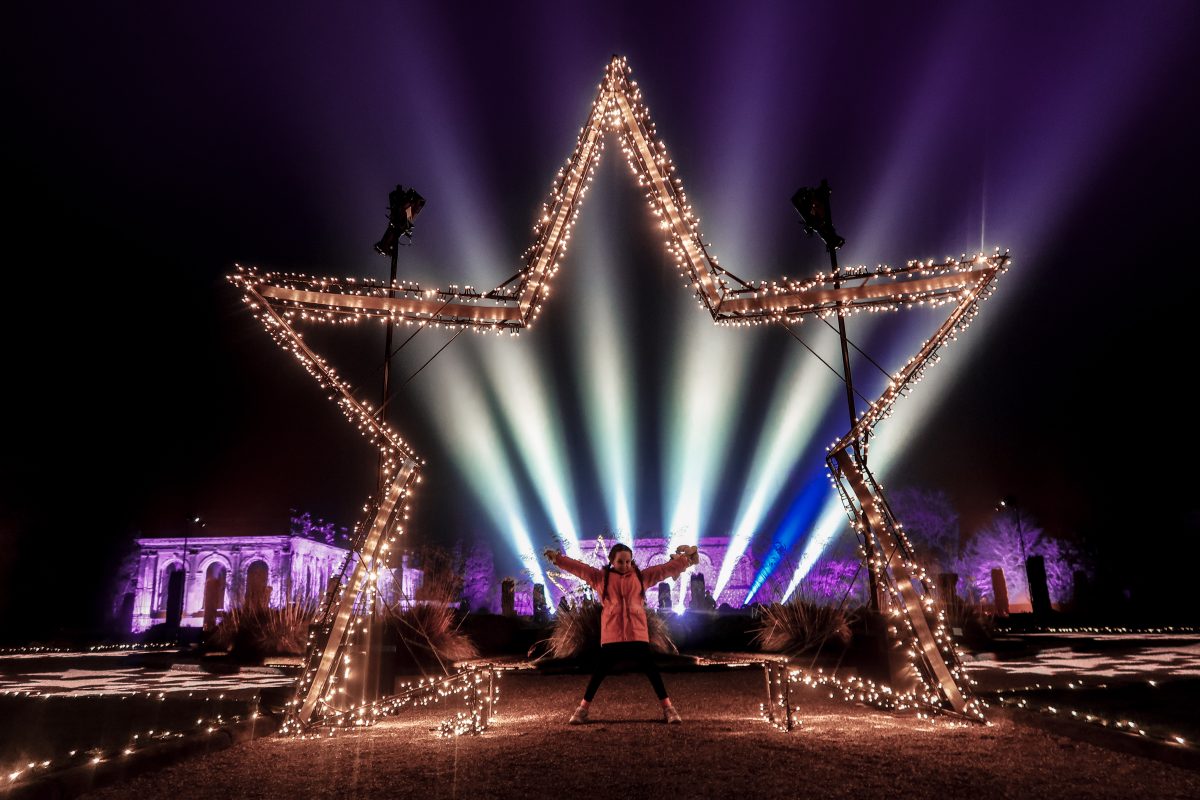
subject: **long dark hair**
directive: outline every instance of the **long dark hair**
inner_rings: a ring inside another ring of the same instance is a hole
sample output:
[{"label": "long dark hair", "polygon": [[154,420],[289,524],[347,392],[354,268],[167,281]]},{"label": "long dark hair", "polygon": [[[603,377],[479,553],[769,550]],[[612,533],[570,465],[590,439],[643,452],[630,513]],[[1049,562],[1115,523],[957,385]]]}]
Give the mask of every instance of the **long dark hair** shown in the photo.
[{"label": "long dark hair", "polygon": [[[629,552],[632,558],[633,552],[629,546],[621,543],[616,543],[609,551],[609,562],[604,568],[604,573],[600,598],[600,602],[603,603],[606,596],[609,576],[612,571],[612,563],[616,555],[621,552]],[[635,562],[631,562],[634,572],[637,576],[641,588],[640,595],[644,603],[645,600],[645,584],[642,578],[642,574]]]}]

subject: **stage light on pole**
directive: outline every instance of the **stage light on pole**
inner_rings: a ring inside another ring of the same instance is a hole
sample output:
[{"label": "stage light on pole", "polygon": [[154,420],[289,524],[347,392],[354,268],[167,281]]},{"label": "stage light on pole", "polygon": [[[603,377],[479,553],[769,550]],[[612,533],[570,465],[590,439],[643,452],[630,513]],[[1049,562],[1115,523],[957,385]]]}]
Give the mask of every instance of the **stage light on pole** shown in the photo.
[{"label": "stage light on pole", "polygon": [[[390,274],[388,288],[389,297],[394,296],[398,265],[398,246],[400,236],[412,237],[413,221],[425,204],[424,198],[411,188],[406,189],[402,184],[397,184],[395,189],[389,193],[389,222],[382,238],[373,248],[380,254],[390,258]],[[389,317],[386,327],[383,366],[382,395],[378,413],[380,421],[384,421],[387,407],[391,397],[390,368],[394,327],[394,320]],[[381,492],[387,484],[387,457],[381,452],[379,462],[379,486]]]},{"label": "stage light on pole", "polygon": [[424,198],[412,188],[405,189],[403,185],[398,185],[389,195],[389,204],[388,225],[380,241],[375,244],[374,248],[380,255],[392,257],[396,255],[400,236],[411,237],[413,230],[413,221],[425,204]]},{"label": "stage light on pole", "polygon": [[831,253],[845,244],[845,239],[838,235],[832,224],[830,202],[831,190],[825,178],[817,188],[803,187],[797,190],[790,201],[801,216],[807,235],[818,235],[825,243],[827,248]]}]

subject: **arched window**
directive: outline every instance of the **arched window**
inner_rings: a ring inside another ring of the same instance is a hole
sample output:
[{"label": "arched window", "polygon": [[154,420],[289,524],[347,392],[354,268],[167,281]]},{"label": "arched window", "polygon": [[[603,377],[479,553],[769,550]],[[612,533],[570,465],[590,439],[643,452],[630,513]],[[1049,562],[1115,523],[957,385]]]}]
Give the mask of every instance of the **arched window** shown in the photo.
[{"label": "arched window", "polygon": [[268,583],[269,577],[269,568],[266,562],[261,560],[256,560],[250,564],[247,570],[246,577],[244,605],[248,607],[260,607],[264,608],[269,605],[271,588]]},{"label": "arched window", "polygon": [[214,561],[208,565],[205,574],[204,603],[206,618],[226,609],[226,598],[228,578],[228,570],[224,564],[219,561]]},{"label": "arched window", "polygon": [[183,573],[183,566],[181,562],[177,561],[172,561],[163,567],[160,572],[157,585],[154,609],[155,613],[161,613],[165,612],[167,607],[172,573]]}]

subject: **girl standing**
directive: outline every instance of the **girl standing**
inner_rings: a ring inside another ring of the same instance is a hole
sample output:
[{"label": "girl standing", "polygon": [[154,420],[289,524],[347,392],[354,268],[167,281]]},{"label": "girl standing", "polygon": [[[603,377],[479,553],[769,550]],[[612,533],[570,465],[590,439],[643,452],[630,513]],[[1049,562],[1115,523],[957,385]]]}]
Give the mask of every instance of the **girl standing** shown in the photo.
[{"label": "girl standing", "polygon": [[676,725],[682,721],[668,695],[650,649],[645,603],[645,588],[665,579],[677,577],[689,566],[699,562],[697,547],[680,546],[667,563],[640,570],[634,562],[632,550],[624,544],[615,544],[609,552],[609,563],[602,570],[570,558],[559,552],[547,549],[544,554],[551,563],[588,583],[601,601],[601,655],[581,702],[569,720],[570,725],[588,722],[588,709],[602,680],[618,661],[631,660],[647,675],[662,705],[664,721]]}]

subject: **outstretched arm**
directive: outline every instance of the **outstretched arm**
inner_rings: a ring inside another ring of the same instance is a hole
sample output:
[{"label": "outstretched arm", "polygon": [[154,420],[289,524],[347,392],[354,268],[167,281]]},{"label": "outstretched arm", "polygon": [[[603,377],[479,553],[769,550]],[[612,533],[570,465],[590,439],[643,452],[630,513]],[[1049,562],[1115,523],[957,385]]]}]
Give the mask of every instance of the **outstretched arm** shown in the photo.
[{"label": "outstretched arm", "polygon": [[647,586],[657,583],[665,579],[677,577],[690,566],[699,563],[698,548],[681,546],[666,563],[652,566],[642,570],[643,580]]},{"label": "outstretched arm", "polygon": [[548,549],[545,552],[546,557],[553,565],[579,578],[595,589],[601,585],[603,574],[600,570],[585,563],[573,559],[559,552]]}]

